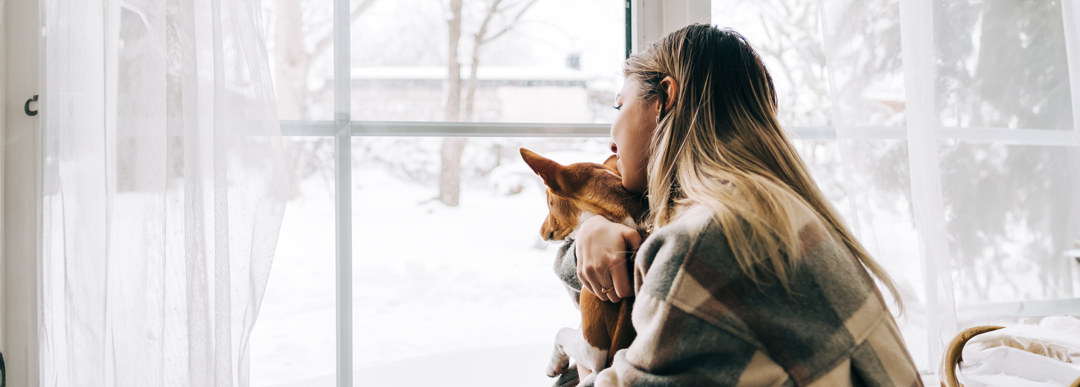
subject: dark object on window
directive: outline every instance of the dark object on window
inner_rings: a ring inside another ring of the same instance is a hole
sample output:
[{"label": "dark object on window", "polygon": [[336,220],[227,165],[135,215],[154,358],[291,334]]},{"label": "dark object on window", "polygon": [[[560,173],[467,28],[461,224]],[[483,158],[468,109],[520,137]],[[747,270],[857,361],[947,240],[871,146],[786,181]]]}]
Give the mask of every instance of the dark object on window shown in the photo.
[{"label": "dark object on window", "polygon": [[2,353],[0,353],[0,387],[6,387],[6,369],[3,358]]}]

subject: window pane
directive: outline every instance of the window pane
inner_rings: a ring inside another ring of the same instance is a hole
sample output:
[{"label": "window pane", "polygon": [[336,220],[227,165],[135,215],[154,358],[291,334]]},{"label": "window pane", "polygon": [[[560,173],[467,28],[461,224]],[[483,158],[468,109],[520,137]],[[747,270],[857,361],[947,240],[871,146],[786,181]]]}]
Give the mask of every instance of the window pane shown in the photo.
[{"label": "window pane", "polygon": [[934,2],[934,35],[937,70],[935,89],[938,121],[942,126],[1072,130],[1073,122],[1061,3],[1057,0],[1027,2],[997,1],[950,0]]},{"label": "window pane", "polygon": [[[621,84],[622,62],[625,56],[625,15],[623,0],[576,1],[572,0],[506,0],[493,12],[489,1],[461,0],[459,29],[452,29],[453,2],[432,2],[428,0],[379,1],[353,0],[354,20],[352,27],[352,115],[354,120],[383,121],[454,121],[550,123],[607,123],[613,118],[612,102]],[[454,48],[457,52],[453,60],[449,59]],[[450,44],[452,35],[456,35],[455,44]]]},{"label": "window pane", "polygon": [[774,81],[780,103],[779,118],[784,126],[831,126],[829,82],[824,54],[818,5],[818,1],[782,1],[712,0],[712,23],[720,27],[729,27],[746,37],[765,63]]},{"label": "window pane", "polygon": [[279,118],[283,120],[333,120],[333,2],[309,0],[262,0],[266,39],[267,52],[272,70]]},{"label": "window pane", "polygon": [[[824,0],[819,2],[823,7],[821,14],[824,19],[822,32],[829,75],[834,83],[835,100],[838,105],[835,114],[838,121],[833,124],[841,128],[875,127],[901,127],[906,125],[904,77],[902,57],[899,5],[898,0]],[[773,0],[777,3],[785,3],[790,1]]]},{"label": "window pane", "polygon": [[[564,163],[589,161],[602,162],[610,153],[607,139],[435,138],[364,138],[353,139],[354,288],[355,349],[356,374],[372,385],[487,385],[550,386],[553,381],[544,374],[556,333],[563,327],[579,327],[580,316],[562,283],[553,272],[553,263],[559,244],[542,241],[539,231],[547,212],[544,184],[520,158],[518,148],[523,146]],[[448,206],[439,200],[440,149],[462,144],[458,206]],[[452,382],[441,372],[414,372],[423,369],[453,370]]]},{"label": "window pane", "polygon": [[1080,248],[1080,210],[1077,205],[1080,157],[1073,147],[1035,146],[1019,146],[999,144],[978,144],[945,140],[940,146],[942,177],[947,224],[954,271],[953,276],[957,304],[961,312],[968,306],[991,303],[1061,299],[1074,297],[1077,262],[1066,257],[1065,251]]},{"label": "window pane", "polygon": [[286,207],[271,272],[256,325],[252,334],[251,380],[253,386],[274,386],[289,385],[304,386],[333,386],[335,374],[335,314],[334,175],[332,138],[287,138],[286,147],[292,169],[293,189]]}]

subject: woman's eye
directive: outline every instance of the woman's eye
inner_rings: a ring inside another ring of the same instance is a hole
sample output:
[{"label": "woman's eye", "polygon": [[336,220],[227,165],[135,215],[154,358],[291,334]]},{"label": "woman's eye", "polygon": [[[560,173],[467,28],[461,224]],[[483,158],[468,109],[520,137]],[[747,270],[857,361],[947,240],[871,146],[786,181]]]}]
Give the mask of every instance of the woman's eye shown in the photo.
[{"label": "woman's eye", "polygon": [[612,107],[616,110],[620,110],[622,106],[623,105],[616,105],[618,106],[614,106]]}]

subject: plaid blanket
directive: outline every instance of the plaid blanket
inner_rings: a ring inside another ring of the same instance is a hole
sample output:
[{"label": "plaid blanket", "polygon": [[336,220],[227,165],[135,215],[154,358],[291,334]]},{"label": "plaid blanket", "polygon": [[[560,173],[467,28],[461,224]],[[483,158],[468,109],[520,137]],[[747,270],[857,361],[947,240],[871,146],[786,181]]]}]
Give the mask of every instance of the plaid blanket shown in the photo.
[{"label": "plaid blanket", "polygon": [[[791,277],[789,294],[776,280],[755,284],[740,269],[713,214],[703,207],[691,207],[674,222],[655,231],[643,244],[636,255],[634,281],[636,296],[632,321],[639,335],[629,348],[617,353],[612,367],[586,378],[581,385],[594,386],[922,386],[922,382],[897,327],[870,275],[836,236],[806,213],[799,221],[803,260]],[[581,289],[576,277],[576,260],[571,242],[561,250],[554,269],[570,288]]]}]

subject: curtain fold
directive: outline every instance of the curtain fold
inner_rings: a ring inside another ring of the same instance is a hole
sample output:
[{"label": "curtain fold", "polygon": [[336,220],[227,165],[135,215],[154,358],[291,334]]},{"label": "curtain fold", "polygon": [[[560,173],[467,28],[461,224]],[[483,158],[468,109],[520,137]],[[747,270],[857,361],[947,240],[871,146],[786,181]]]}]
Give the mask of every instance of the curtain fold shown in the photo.
[{"label": "curtain fold", "polygon": [[1075,1],[1016,2],[871,0],[819,0],[824,56],[829,75],[832,119],[840,149],[846,194],[839,208],[850,208],[849,218],[872,253],[886,268],[900,287],[906,312],[897,319],[920,369],[936,370],[944,346],[962,327],[993,322],[1018,321],[1048,314],[1071,313],[1079,301],[1077,263],[1066,257],[1066,251],[1080,247],[1080,103],[1080,59],[1076,31],[1080,18]]},{"label": "curtain fold", "polygon": [[170,386],[248,386],[249,341],[271,266],[289,186],[261,22],[260,3],[253,0],[104,0],[71,2],[43,0],[45,18],[42,111],[45,145],[41,287],[41,380],[47,385]]}]

